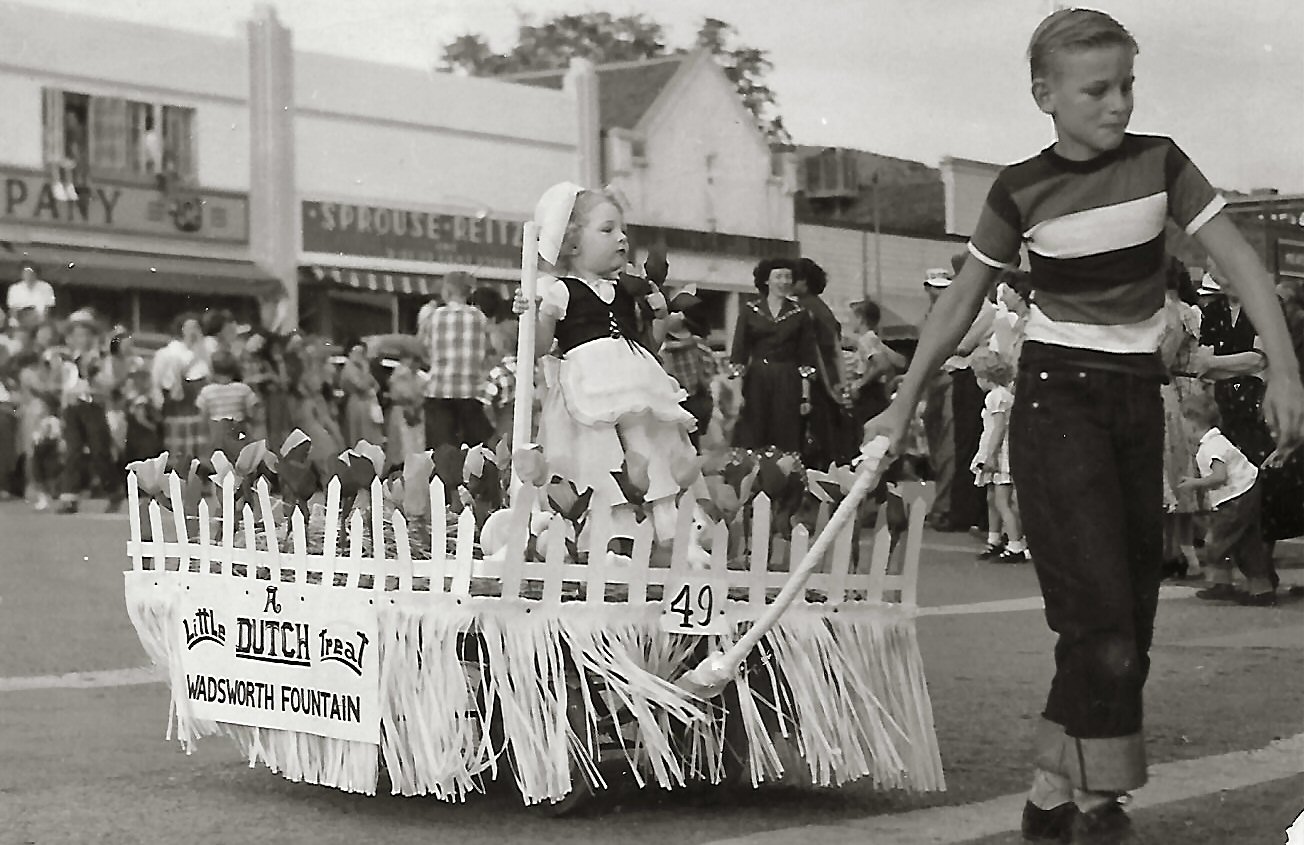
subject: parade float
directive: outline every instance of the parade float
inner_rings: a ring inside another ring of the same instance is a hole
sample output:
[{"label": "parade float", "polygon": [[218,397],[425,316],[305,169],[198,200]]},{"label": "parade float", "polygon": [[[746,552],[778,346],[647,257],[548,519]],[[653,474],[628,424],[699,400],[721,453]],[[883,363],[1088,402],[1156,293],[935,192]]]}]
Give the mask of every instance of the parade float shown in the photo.
[{"label": "parade float", "polygon": [[[125,573],[126,606],[142,645],[171,688],[167,734],[191,752],[201,738],[221,733],[236,742],[248,760],[294,780],[373,795],[382,783],[395,794],[461,801],[498,780],[512,781],[524,802],[563,811],[621,778],[646,788],[729,782],[756,785],[794,776],[819,787],[870,778],[876,788],[923,792],[945,788],[928,692],[916,638],[916,586],[926,489],[916,482],[891,485],[898,519],[881,518],[869,539],[862,528],[867,495],[881,488],[884,443],[869,443],[858,466],[807,471],[793,456],[746,452],[710,456],[682,467],[674,542],[658,544],[642,505],[638,462],[630,460],[618,479],[636,519],[616,537],[608,510],[588,508],[587,492],[554,475],[529,441],[533,366],[520,366],[514,432],[518,449],[443,449],[415,455],[386,477],[382,451],[363,442],[324,465],[310,457],[311,442],[299,431],[274,451],[261,442],[246,445],[232,463],[218,452],[209,464],[174,465],[166,455],[132,465],[127,479],[130,569]],[[522,288],[533,303],[533,230],[526,225]],[[522,319],[519,361],[533,361],[530,314]]]}]

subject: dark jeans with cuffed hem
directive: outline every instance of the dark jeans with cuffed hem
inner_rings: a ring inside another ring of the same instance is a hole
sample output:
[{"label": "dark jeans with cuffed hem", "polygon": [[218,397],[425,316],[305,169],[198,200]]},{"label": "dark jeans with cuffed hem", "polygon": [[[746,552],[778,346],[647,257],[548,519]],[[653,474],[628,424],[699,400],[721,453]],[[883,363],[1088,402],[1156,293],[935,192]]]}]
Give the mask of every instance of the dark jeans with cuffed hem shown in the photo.
[{"label": "dark jeans with cuffed hem", "polygon": [[1011,419],[1011,465],[1028,543],[1044,599],[1047,624],[1057,635],[1054,675],[1037,738],[1037,765],[1069,777],[1080,790],[1123,792],[1140,787],[1146,779],[1142,723],[1142,691],[1148,674],[1161,571],[1163,527],[1162,487],[1163,417],[1157,378],[1095,369],[1027,366],[1019,373]]}]

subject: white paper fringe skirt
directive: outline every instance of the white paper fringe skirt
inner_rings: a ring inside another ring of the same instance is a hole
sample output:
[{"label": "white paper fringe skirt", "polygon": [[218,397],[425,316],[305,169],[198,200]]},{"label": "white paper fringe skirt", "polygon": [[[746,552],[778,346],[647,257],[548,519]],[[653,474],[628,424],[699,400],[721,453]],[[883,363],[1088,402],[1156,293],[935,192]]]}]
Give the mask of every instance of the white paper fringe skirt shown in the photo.
[{"label": "white paper fringe skirt", "polygon": [[141,572],[127,582],[127,609],[147,654],[166,673],[171,689],[170,730],[189,752],[199,738],[222,732],[239,744],[251,766],[260,763],[290,779],[373,795],[383,763],[393,793],[459,801],[509,772],[526,804],[561,800],[584,778],[594,790],[605,787],[598,760],[618,747],[637,783],[673,789],[692,781],[721,782],[731,769],[754,785],[784,777],[795,760],[807,769],[800,776],[821,787],[869,777],[877,787],[917,792],[945,789],[912,610],[885,604],[797,607],[788,612],[745,666],[733,689],[717,700],[701,701],[670,682],[720,643],[661,633],[657,606],[565,604],[549,607],[533,601],[390,592],[379,602],[381,745],[194,719],[188,706],[174,591],[163,582],[185,574]]}]

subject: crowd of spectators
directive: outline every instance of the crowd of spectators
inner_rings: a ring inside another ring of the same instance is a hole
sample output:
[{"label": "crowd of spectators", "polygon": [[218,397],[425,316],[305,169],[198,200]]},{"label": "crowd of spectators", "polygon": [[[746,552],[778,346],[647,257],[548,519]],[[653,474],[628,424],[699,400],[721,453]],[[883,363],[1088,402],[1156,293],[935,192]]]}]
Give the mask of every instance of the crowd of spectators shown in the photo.
[{"label": "crowd of spectators", "polygon": [[[1202,273],[1198,286],[1185,266],[1173,259],[1169,268],[1164,332],[1159,354],[1168,379],[1162,388],[1165,422],[1163,491],[1165,511],[1164,572],[1177,579],[1212,579],[1213,588],[1200,591],[1200,598],[1233,598],[1251,604],[1272,604],[1278,580],[1272,560],[1276,542],[1304,535],[1304,449],[1292,454],[1276,451],[1262,414],[1264,356],[1255,349],[1257,333],[1233,292],[1219,283],[1217,267]],[[1024,319],[1033,297],[1022,274],[1011,272],[980,312],[952,358],[935,375],[923,405],[928,461],[938,491],[927,523],[935,530],[986,533],[987,545],[979,557],[999,562],[1027,562],[1016,490],[1008,471],[1008,421]],[[1245,469],[1241,493],[1252,492],[1259,506],[1246,518],[1253,523],[1236,527],[1262,545],[1249,564],[1233,559],[1216,526],[1229,508],[1214,481],[1202,480],[1212,472],[1202,453],[1215,436]],[[1277,290],[1297,354],[1304,351],[1304,284],[1282,283]],[[924,283],[933,301],[950,283],[950,271],[932,271]],[[1250,586],[1249,592],[1232,589],[1228,566],[1239,564]]]},{"label": "crowd of spectators", "polygon": [[210,461],[215,450],[234,460],[243,445],[263,438],[275,450],[296,427],[311,436],[313,459],[325,462],[362,439],[384,447],[390,464],[399,465],[406,454],[447,443],[481,442],[510,428],[516,323],[510,306],[494,288],[479,287],[469,274],[450,274],[443,298],[423,307],[417,334],[353,338],[340,345],[313,334],[275,334],[237,321],[228,310],[208,309],[178,314],[167,342],[155,351],[138,348],[130,332],[103,319],[91,308],[69,308],[31,264],[7,290],[0,340],[0,499],[25,498],[35,509],[75,513],[85,498],[106,498],[110,511],[122,507],[124,465],[167,451],[173,467],[188,467],[191,460]]}]

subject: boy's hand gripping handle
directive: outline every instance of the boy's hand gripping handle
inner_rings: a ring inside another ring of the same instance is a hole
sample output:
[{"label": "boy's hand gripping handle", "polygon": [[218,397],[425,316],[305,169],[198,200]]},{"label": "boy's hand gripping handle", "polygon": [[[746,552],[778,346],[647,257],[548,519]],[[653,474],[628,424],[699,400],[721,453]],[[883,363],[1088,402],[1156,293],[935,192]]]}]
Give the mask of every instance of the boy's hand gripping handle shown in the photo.
[{"label": "boy's hand gripping handle", "polygon": [[863,498],[877,486],[886,467],[889,442],[887,437],[878,437],[864,445],[862,459],[855,482],[801,561],[793,571],[776,599],[753,625],[727,652],[716,652],[674,682],[679,686],[704,698],[711,698],[720,694],[737,673],[738,669],[751,651],[772,628],[801,591],[818,564],[847,522],[854,517]]}]

